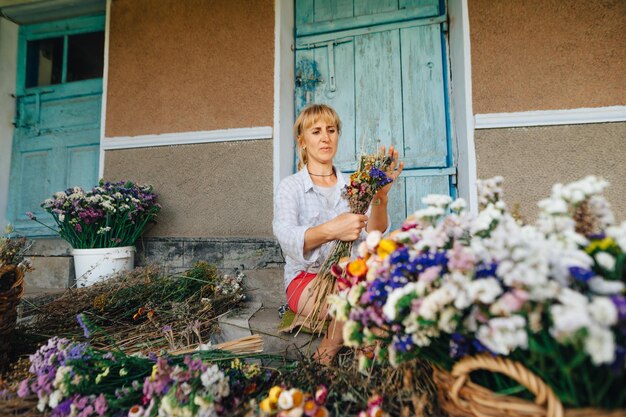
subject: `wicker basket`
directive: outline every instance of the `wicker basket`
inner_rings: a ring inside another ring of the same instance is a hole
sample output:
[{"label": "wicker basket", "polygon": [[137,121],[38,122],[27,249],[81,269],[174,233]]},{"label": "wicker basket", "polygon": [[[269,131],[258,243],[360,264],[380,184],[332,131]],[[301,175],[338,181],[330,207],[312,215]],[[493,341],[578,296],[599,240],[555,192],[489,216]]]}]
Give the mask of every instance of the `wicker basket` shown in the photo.
[{"label": "wicker basket", "polygon": [[[438,395],[441,409],[451,417],[581,417],[585,416],[594,417],[626,417],[626,410],[576,409],[564,409],[562,404],[551,388],[538,377],[521,364],[507,359],[488,355],[478,355],[463,359],[455,364],[451,373],[437,367],[433,367],[434,379],[438,389]],[[484,370],[501,373],[520,383],[535,395],[535,401],[531,402],[520,398],[497,394],[470,381],[469,374],[478,370]]]},{"label": "wicker basket", "polygon": [[15,280],[11,288],[6,291],[0,293],[0,336],[10,334],[14,329],[16,324],[17,314],[17,307],[20,302],[24,292],[24,278],[23,271],[14,265],[7,265],[0,267],[0,280],[9,279],[13,279]]}]

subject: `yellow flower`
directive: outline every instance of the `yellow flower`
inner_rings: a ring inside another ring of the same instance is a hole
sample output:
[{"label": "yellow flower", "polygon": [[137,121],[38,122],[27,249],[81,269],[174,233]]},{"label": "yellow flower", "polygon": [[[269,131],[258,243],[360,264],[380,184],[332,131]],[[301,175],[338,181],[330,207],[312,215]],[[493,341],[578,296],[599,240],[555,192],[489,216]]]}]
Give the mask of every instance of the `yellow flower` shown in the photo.
[{"label": "yellow flower", "polygon": [[586,252],[590,254],[597,250],[607,251],[607,249],[614,248],[616,245],[615,241],[610,237],[606,237],[601,240],[593,240],[585,249]]},{"label": "yellow flower", "polygon": [[360,277],[364,276],[367,272],[367,266],[364,260],[362,259],[357,259],[349,263],[347,267],[349,274],[355,277]]},{"label": "yellow flower", "polygon": [[155,365],[153,365],[151,376],[151,379],[153,382],[155,378],[158,371],[158,367],[155,363]]},{"label": "yellow flower", "polygon": [[378,246],[377,251],[378,256],[382,259],[385,259],[390,254],[397,249],[397,246],[395,242],[389,239],[383,239],[379,242]]},{"label": "yellow flower", "polygon": [[273,386],[270,390],[268,395],[268,399],[274,404],[276,404],[280,395],[283,389],[279,386]]},{"label": "yellow flower", "polygon": [[271,413],[276,407],[275,403],[270,402],[270,397],[266,398],[260,402],[259,406],[261,410],[262,411],[266,413]]}]

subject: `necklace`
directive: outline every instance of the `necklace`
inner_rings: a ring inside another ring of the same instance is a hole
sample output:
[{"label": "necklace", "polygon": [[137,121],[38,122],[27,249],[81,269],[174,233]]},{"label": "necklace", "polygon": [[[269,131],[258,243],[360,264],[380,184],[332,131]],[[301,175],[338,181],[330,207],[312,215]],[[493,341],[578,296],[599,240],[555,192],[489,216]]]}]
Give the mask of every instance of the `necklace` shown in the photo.
[{"label": "necklace", "polygon": [[308,172],[309,174],[313,176],[324,177],[329,177],[334,175],[334,170],[332,173],[328,174],[315,174]]}]

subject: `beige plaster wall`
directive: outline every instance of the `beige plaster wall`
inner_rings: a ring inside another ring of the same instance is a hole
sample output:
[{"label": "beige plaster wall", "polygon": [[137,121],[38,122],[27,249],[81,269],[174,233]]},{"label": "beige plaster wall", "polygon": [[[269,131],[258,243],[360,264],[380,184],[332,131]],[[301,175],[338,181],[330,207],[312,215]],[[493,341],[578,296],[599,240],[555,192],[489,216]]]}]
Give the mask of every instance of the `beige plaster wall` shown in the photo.
[{"label": "beige plaster wall", "polygon": [[272,177],[272,140],[258,140],[254,141],[230,142],[106,151],[104,178],[108,180],[132,180],[142,184],[148,183],[154,185],[163,208],[156,226],[149,231],[148,236],[192,237],[272,237],[272,203],[273,194]]},{"label": "beige plaster wall", "polygon": [[106,133],[108,137],[260,126],[271,126],[273,121],[274,13],[274,0],[113,0],[111,8],[108,82],[106,118]]},{"label": "beige plaster wall", "polygon": [[626,105],[626,0],[469,0],[470,34],[472,66],[473,107],[474,113],[490,113]]},{"label": "beige plaster wall", "polygon": [[541,199],[549,196],[552,184],[558,182],[565,183],[577,180],[589,175],[601,176],[610,181],[611,185],[606,194],[613,207],[618,221],[626,220],[626,123],[597,124],[501,129],[479,130],[475,132],[478,174],[478,178],[487,178],[501,174],[505,179],[505,199],[510,207],[519,202],[521,215],[530,220],[536,218],[537,210],[536,203]]}]

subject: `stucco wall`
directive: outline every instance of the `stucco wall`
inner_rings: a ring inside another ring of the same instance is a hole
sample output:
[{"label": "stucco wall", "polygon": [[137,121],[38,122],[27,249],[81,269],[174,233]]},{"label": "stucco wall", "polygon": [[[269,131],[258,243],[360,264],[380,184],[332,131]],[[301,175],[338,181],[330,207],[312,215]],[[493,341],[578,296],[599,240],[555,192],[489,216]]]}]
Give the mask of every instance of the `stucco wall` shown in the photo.
[{"label": "stucco wall", "polygon": [[613,207],[617,219],[626,221],[626,130],[626,123],[610,123],[606,124],[571,125],[563,126],[481,130],[475,132],[478,172],[479,178],[487,178],[501,174],[505,179],[505,199],[510,207],[519,202],[521,215],[530,220],[535,219],[537,212],[536,202],[550,195],[551,185],[557,182],[565,183],[577,180],[589,175],[599,175],[610,181],[611,185],[606,194]]},{"label": "stucco wall", "polygon": [[148,236],[192,237],[272,237],[272,143],[270,139],[257,141],[231,142],[106,151],[104,178],[108,180],[131,180],[144,184],[153,184],[163,207],[156,226],[149,231]]},{"label": "stucco wall", "polygon": [[107,137],[259,126],[271,126],[273,119],[274,13],[273,0],[158,0],[113,0],[111,10],[106,132]]},{"label": "stucco wall", "polygon": [[0,230],[3,230],[7,222],[7,210],[9,181],[13,132],[13,122],[15,107],[15,99],[10,95],[15,93],[17,64],[17,49],[18,29],[17,25],[3,18],[0,18]]},{"label": "stucco wall", "polygon": [[626,25],[626,0],[469,0],[470,34],[472,63],[473,113],[490,113],[626,105],[626,37],[623,32]]}]

